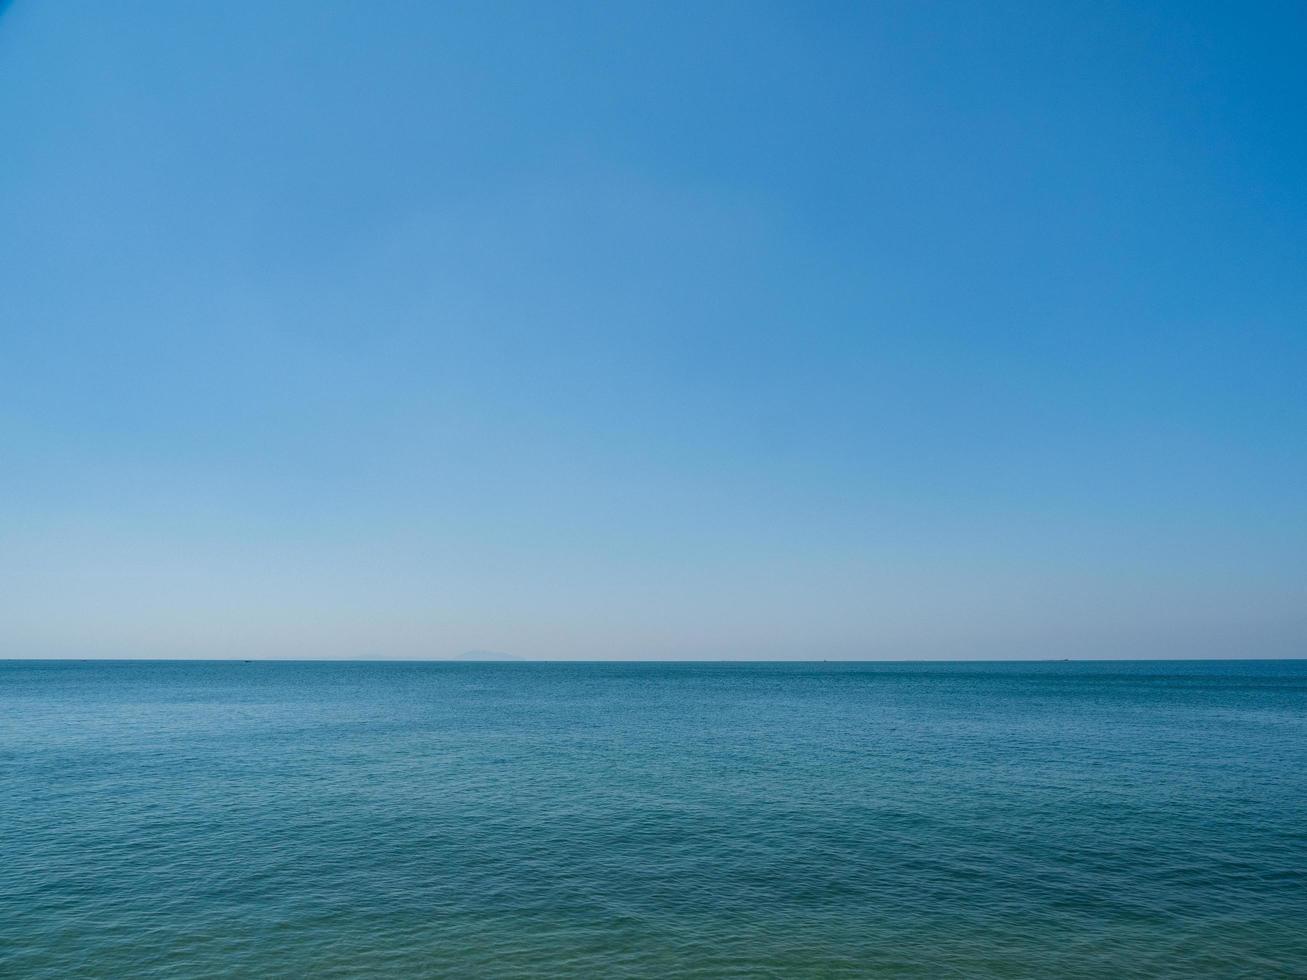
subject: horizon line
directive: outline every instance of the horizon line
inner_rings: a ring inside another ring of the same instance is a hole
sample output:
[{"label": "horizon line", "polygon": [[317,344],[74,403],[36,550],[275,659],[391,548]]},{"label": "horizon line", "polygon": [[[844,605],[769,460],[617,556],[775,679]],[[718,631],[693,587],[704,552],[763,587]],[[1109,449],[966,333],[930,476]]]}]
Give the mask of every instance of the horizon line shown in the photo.
[{"label": "horizon line", "polygon": [[1277,657],[1210,657],[1204,656],[1140,657],[944,658],[587,658],[541,658],[465,659],[461,657],[421,657],[401,658],[373,657],[18,657],[0,657],[0,663],[86,663],[90,662],[145,663],[367,663],[373,664],[444,663],[467,665],[490,664],[596,664],[601,663],[770,664],[821,663],[857,664],[866,663],[905,664],[928,663],[968,664],[985,663],[1099,663],[1206,662],[1307,662],[1305,655]]}]

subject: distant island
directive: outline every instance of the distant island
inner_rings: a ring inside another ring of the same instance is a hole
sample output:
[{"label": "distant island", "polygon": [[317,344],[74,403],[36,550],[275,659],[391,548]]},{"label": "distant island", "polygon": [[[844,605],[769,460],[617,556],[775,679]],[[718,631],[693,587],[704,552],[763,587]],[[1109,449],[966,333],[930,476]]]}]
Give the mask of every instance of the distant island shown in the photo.
[{"label": "distant island", "polygon": [[464,653],[453,659],[461,661],[522,661],[524,658],[507,653],[483,650],[473,650]]}]

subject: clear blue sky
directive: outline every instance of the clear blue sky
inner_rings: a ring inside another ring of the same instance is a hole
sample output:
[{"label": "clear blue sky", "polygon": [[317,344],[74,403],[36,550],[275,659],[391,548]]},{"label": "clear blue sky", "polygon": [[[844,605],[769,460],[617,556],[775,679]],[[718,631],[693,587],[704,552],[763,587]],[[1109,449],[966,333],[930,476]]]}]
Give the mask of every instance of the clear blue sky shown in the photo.
[{"label": "clear blue sky", "polygon": [[1300,3],[329,3],[16,2],[0,15],[0,656],[444,657],[480,647],[534,657],[909,658],[1307,656],[1307,5]]}]

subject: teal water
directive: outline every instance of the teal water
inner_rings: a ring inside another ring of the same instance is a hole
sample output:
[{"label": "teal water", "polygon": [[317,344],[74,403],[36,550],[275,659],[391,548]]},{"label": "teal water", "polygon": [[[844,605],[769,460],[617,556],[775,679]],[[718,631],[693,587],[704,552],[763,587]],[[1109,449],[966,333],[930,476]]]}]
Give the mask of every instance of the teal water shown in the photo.
[{"label": "teal water", "polygon": [[0,975],[7,977],[134,976],[590,976],[1307,977],[1307,662],[960,664],[673,664],[73,663],[0,661]]}]

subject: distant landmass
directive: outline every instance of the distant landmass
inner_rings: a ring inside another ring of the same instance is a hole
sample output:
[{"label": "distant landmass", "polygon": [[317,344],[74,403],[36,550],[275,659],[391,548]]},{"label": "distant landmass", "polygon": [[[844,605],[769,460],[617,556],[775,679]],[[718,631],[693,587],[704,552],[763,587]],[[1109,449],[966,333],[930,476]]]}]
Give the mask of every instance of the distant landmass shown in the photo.
[{"label": "distant landmass", "polygon": [[473,650],[463,653],[454,659],[462,661],[520,661],[525,659],[508,653],[482,650]]}]

